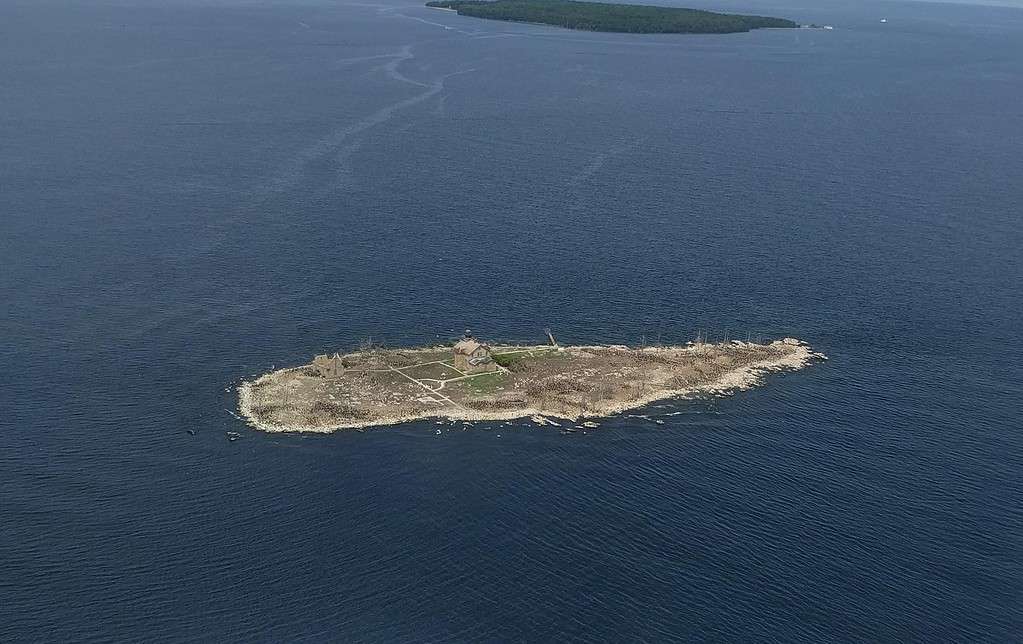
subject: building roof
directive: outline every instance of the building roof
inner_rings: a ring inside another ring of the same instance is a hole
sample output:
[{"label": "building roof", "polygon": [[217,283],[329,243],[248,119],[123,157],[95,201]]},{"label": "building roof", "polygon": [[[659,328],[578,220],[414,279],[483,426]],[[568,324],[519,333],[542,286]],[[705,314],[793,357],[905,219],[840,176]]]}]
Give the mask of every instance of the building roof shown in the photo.
[{"label": "building roof", "polygon": [[473,338],[467,338],[460,341],[454,345],[454,352],[461,354],[470,355],[481,348],[487,349],[488,347]]}]

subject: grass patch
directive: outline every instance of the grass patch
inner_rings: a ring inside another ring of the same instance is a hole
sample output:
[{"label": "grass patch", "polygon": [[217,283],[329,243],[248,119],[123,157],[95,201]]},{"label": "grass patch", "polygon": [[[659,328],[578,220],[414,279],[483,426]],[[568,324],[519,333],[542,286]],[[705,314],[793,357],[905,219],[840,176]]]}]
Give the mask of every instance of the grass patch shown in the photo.
[{"label": "grass patch", "polygon": [[505,368],[512,369],[516,362],[518,362],[518,357],[526,354],[495,354],[491,356],[497,364]]},{"label": "grass patch", "polygon": [[492,354],[492,357],[497,364],[512,371],[518,370],[527,364],[535,361],[565,356],[566,355],[553,349],[539,349],[531,351],[521,351]]},{"label": "grass patch", "polygon": [[498,387],[506,382],[506,377],[505,373],[495,372],[480,375],[460,381],[459,384],[467,394],[474,395],[485,395],[494,393]]},{"label": "grass patch", "polygon": [[417,379],[427,379],[444,380],[452,378],[459,377],[461,374],[453,369],[442,364],[435,363],[403,368],[403,373]]}]

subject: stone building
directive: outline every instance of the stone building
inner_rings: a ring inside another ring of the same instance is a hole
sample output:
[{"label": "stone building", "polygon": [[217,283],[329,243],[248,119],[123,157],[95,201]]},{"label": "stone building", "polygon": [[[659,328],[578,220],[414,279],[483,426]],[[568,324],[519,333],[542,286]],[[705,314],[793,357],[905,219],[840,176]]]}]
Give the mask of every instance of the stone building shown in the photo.
[{"label": "stone building", "polygon": [[464,373],[477,373],[498,371],[499,367],[492,357],[490,347],[472,337],[467,331],[465,337],[455,344],[453,351],[454,357],[454,368]]},{"label": "stone building", "polygon": [[344,367],[342,359],[340,355],[336,353],[331,356],[326,354],[316,355],[312,363],[313,370],[321,377],[326,378],[336,378],[341,377],[344,373]]}]

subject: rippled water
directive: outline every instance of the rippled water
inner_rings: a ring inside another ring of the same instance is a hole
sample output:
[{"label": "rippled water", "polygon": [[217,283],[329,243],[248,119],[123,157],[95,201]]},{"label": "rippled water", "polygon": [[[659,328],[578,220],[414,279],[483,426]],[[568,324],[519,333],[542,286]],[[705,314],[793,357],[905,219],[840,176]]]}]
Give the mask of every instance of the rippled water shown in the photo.
[{"label": "rippled water", "polygon": [[[606,35],[472,20],[406,3],[80,2],[0,0],[0,631],[0,641],[136,640],[547,641],[1014,641],[1023,629],[1023,439],[1019,435],[1022,225],[1019,138],[1023,125],[1023,10],[915,3],[715,6],[835,25],[835,31],[769,31],[722,37]],[[608,418],[596,431],[565,436],[546,428],[481,424],[466,430],[427,422],[331,436],[268,435],[250,431],[231,415],[239,379],[369,339],[400,345],[448,339],[468,325],[492,340],[535,341],[549,325],[563,342],[677,342],[694,337],[798,336],[832,359],[729,399],[658,403],[635,415]]]}]

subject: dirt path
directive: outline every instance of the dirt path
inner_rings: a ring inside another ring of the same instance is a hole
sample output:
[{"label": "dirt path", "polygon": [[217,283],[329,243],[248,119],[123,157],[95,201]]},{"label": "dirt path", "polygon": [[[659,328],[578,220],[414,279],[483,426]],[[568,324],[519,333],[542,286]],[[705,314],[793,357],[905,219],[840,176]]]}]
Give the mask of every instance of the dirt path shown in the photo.
[{"label": "dirt path", "polygon": [[432,394],[438,396],[459,409],[465,409],[463,406],[440,393],[439,390],[435,390],[419,380],[412,377],[398,369],[390,366],[390,370],[417,384]]}]

